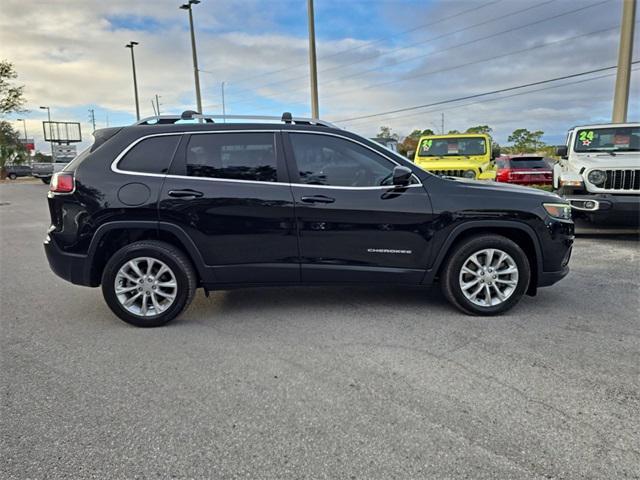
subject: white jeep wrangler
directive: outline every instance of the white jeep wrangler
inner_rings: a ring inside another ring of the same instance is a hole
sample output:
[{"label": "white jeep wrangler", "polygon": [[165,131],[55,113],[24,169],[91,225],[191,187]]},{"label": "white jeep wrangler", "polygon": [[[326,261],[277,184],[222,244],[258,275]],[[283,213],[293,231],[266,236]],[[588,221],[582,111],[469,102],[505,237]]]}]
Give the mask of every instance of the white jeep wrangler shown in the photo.
[{"label": "white jeep wrangler", "polygon": [[554,167],[553,183],[555,191],[569,200],[572,206],[574,217],[585,219],[593,223],[635,226],[640,225],[640,123],[625,123],[623,124],[603,124],[575,127],[569,130],[566,145],[557,149],[557,154],[562,158]]}]

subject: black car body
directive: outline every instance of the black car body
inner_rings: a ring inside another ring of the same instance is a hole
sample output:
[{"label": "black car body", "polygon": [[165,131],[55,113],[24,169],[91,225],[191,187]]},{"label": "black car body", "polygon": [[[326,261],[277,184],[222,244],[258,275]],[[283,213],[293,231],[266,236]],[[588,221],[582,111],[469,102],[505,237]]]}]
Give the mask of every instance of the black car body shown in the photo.
[{"label": "black car body", "polygon": [[[156,242],[181,253],[193,269],[196,285],[208,290],[255,286],[367,283],[425,285],[437,281],[454,252],[473,239],[499,237],[516,244],[526,257],[528,278],[523,290],[534,295],[537,287],[551,285],[566,275],[573,239],[573,221],[548,211],[566,204],[554,194],[516,186],[436,177],[383,147],[357,135],[314,120],[285,118],[283,123],[177,123],[174,117],[147,124],[96,131],[94,145],[67,166],[61,175],[73,182],[61,193],[54,180],[48,199],[52,221],[44,246],[52,269],[62,278],[79,285],[105,288],[105,269],[118,251],[138,242]],[[500,309],[478,309],[453,301],[467,313],[499,313]],[[164,322],[138,322],[121,314],[113,311],[132,323],[150,326]],[[125,280],[124,287],[132,289],[136,285]]]}]

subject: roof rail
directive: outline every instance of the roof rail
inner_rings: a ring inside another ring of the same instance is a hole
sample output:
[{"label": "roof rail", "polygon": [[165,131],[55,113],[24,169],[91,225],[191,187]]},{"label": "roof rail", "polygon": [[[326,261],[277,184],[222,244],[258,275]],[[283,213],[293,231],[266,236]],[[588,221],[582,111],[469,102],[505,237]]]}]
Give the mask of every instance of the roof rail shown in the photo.
[{"label": "roof rail", "polygon": [[318,119],[299,117],[293,117],[290,112],[284,112],[281,117],[273,116],[245,115],[222,115],[200,114],[194,111],[188,110],[179,115],[165,115],[145,117],[132,125],[143,125],[174,124],[182,120],[200,120],[206,123],[215,123],[215,120],[241,120],[248,121],[252,120],[282,122],[288,124],[313,125],[334,128],[340,128],[329,122]]}]

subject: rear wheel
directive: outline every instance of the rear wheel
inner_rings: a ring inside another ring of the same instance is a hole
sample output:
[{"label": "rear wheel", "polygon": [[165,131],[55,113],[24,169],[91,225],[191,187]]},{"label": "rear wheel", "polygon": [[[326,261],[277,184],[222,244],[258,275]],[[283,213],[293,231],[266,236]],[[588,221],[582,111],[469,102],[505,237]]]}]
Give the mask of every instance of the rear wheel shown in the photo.
[{"label": "rear wheel", "polygon": [[17,177],[18,176],[14,173],[10,173],[8,176],[11,180],[15,180]]},{"label": "rear wheel", "polygon": [[190,261],[183,252],[172,245],[164,242],[150,240],[136,242],[120,249],[110,258],[105,267],[102,278],[102,289],[105,300],[112,311],[125,322],[141,327],[157,327],[165,324],[177,316],[188,307],[195,293],[197,282],[197,277]]},{"label": "rear wheel", "polygon": [[517,244],[508,238],[497,235],[482,235],[467,239],[456,246],[447,260],[441,276],[441,287],[446,298],[457,308],[470,315],[495,315],[503,313],[515,306],[527,290],[530,280],[530,266],[527,256]]},{"label": "rear wheel", "polygon": [[51,178],[47,177],[48,178],[41,178],[42,182],[45,184],[50,184]]}]

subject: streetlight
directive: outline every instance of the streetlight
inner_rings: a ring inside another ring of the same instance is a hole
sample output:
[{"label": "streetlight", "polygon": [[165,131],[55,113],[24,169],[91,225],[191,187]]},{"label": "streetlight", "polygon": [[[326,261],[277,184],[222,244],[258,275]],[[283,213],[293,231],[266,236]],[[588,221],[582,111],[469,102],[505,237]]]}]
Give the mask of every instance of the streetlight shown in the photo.
[{"label": "streetlight", "polygon": [[25,143],[26,145],[27,141],[27,135],[26,120],[24,119],[17,119],[15,120],[23,122],[24,133]]},{"label": "streetlight", "polygon": [[134,46],[140,43],[134,41],[130,41],[129,44],[125,45],[125,48],[129,48],[131,51],[131,55],[133,75],[134,90],[136,111],[136,116],[137,120],[140,120],[140,115],[138,93],[137,80],[136,73],[134,51]]},{"label": "streetlight", "polygon": [[46,109],[47,111],[49,126],[49,134],[50,140],[49,140],[51,152],[51,157],[53,163],[54,160],[53,143],[51,139],[52,135],[51,117],[50,111],[50,107],[48,106],[41,106],[38,108],[42,109]]},{"label": "streetlight", "polygon": [[200,89],[199,72],[197,58],[196,45],[193,20],[192,5],[200,4],[200,0],[189,0],[188,2],[180,6],[179,9],[188,10],[189,14],[190,29],[192,49],[193,63],[196,95],[197,111],[202,114],[202,105]]}]

